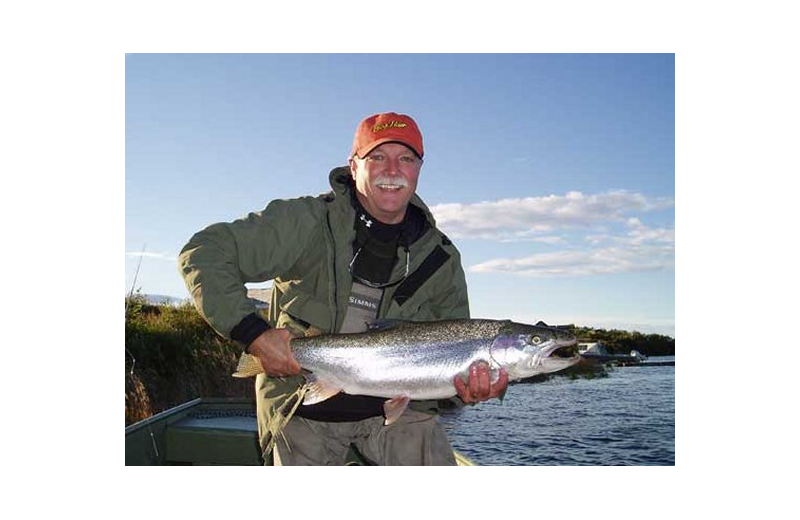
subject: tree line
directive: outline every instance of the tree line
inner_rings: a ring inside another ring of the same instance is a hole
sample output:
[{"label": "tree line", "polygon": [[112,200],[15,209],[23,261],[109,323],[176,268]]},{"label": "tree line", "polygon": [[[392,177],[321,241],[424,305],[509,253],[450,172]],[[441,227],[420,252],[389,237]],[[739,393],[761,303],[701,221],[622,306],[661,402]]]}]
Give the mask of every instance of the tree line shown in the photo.
[{"label": "tree line", "polygon": [[611,354],[629,354],[631,350],[636,350],[647,356],[675,356],[675,339],[669,336],[658,334],[643,334],[636,331],[632,332],[614,329],[609,330],[586,327],[573,327],[579,342],[601,342]]}]

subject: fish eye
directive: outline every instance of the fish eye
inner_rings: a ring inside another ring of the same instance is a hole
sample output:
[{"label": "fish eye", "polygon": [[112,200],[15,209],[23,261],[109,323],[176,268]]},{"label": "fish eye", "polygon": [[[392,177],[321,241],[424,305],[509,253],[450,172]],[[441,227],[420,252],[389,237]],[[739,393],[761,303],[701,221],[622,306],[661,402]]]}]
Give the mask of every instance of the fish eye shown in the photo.
[{"label": "fish eye", "polygon": [[532,343],[535,345],[537,345],[541,342],[541,338],[539,336],[535,335],[530,338]]}]

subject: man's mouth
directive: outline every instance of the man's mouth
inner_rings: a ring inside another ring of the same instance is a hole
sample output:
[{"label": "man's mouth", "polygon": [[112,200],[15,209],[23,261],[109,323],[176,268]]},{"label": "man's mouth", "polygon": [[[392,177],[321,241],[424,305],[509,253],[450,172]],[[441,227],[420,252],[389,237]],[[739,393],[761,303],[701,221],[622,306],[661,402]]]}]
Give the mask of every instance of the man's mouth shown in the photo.
[{"label": "man's mouth", "polygon": [[381,189],[384,190],[396,191],[404,187],[405,186],[390,184],[377,184],[376,186]]}]

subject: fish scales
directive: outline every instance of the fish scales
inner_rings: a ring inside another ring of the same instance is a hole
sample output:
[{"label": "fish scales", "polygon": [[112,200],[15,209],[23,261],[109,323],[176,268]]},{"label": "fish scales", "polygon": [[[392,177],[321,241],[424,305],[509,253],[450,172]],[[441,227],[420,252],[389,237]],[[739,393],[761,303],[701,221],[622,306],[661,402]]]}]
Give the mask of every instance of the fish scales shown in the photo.
[{"label": "fish scales", "polygon": [[466,377],[469,366],[479,360],[489,362],[495,372],[505,367],[511,380],[563,368],[575,362],[571,360],[555,362],[548,368],[544,362],[556,347],[575,344],[575,337],[560,330],[496,320],[472,320],[466,319],[419,323],[403,322],[390,328],[353,334],[335,334],[293,339],[291,345],[293,354],[303,368],[313,373],[313,377],[324,385],[347,393],[392,398],[398,396],[407,396],[412,399],[431,399],[446,398],[455,395],[453,380],[456,375]]},{"label": "fish scales", "polygon": [[453,320],[410,325],[400,325],[390,329],[362,334],[324,336],[302,339],[293,346],[293,353],[300,364],[322,379],[342,388],[346,393],[378,396],[390,398],[399,395],[407,395],[414,399],[430,399],[451,397],[454,393],[453,377],[458,374],[466,377],[469,366],[480,359],[489,362],[491,345],[505,322],[486,320]]}]

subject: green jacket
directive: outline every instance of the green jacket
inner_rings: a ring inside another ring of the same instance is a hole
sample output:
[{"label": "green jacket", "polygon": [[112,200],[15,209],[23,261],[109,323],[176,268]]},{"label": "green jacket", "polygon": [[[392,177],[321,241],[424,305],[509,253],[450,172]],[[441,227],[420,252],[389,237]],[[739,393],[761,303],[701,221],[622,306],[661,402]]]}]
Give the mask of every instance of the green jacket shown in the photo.
[{"label": "green jacket", "polygon": [[[348,167],[339,167],[330,172],[331,192],[319,196],[273,201],[261,212],[252,213],[235,222],[214,224],[194,235],[178,256],[179,267],[197,310],[222,337],[230,338],[230,332],[244,317],[257,310],[247,295],[244,283],[274,280],[268,319],[272,327],[286,327],[296,335],[308,333],[310,326],[322,332],[338,332],[344,319],[352,282],[348,267],[352,254],[355,212],[350,203],[350,190],[354,189]],[[459,253],[453,244],[437,229],[431,213],[418,196],[414,195],[410,203],[422,209],[431,225],[427,232],[410,246],[410,273],[414,271],[438,244],[451,256],[402,306],[391,298],[398,286],[388,287],[385,291],[378,317],[422,321],[469,317],[467,289]],[[297,388],[303,378],[297,376],[284,378],[267,378],[267,394],[273,398],[270,408],[282,397]],[[398,262],[390,279],[403,277],[406,262]],[[405,253],[399,249],[397,258],[405,258]]]}]

